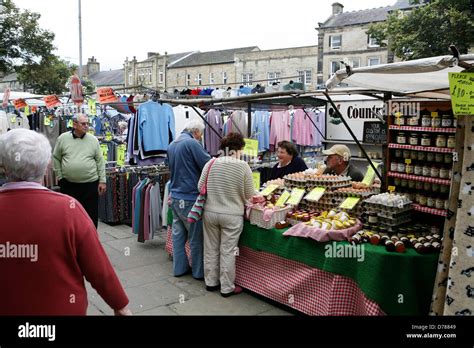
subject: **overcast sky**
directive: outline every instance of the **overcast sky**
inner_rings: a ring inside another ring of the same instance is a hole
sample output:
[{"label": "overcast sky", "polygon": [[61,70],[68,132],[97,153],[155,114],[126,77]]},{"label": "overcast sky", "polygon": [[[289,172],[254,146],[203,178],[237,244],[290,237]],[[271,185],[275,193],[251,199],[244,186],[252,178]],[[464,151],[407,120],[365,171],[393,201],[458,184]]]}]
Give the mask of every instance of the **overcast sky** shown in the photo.
[{"label": "overcast sky", "polygon": [[[331,14],[331,4],[336,0],[201,0],[82,0],[82,24],[83,64],[87,63],[87,58],[93,56],[101,63],[101,70],[122,68],[125,58],[136,56],[138,60],[146,59],[147,52],[176,53],[197,50],[201,52],[257,45],[261,49],[270,49],[313,45],[317,45],[317,23],[325,21]],[[77,64],[79,61],[78,0],[13,0],[18,7],[41,13],[40,26],[55,33],[55,44],[58,56]],[[396,0],[341,0],[345,12],[392,5]]]}]

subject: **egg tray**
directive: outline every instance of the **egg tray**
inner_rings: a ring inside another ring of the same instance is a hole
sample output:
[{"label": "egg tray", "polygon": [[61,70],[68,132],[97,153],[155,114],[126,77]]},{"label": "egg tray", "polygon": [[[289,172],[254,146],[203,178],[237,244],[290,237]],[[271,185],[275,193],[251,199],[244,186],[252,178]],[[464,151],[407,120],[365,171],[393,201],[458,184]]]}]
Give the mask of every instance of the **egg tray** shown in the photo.
[{"label": "egg tray", "polygon": [[384,213],[384,212],[392,214],[396,214],[411,210],[412,209],[411,204],[413,203],[406,204],[402,206],[404,207],[392,206],[394,207],[378,204],[370,203],[366,201],[361,202],[365,208],[372,211]]},{"label": "egg tray", "polygon": [[[375,223],[375,225],[379,225],[390,226],[394,227],[395,226],[399,227],[401,225],[406,224],[412,221],[412,219],[411,215],[406,215],[399,218],[394,219],[392,218],[387,218],[379,216],[378,219],[377,223]],[[367,221],[367,219],[364,220]]]},{"label": "egg tray", "polygon": [[355,191],[347,192],[343,192],[335,191],[333,194],[336,196],[340,195],[345,198],[350,197],[360,197],[364,199],[365,199],[371,196],[376,195],[380,193],[380,190],[372,190],[374,191],[360,192]]}]

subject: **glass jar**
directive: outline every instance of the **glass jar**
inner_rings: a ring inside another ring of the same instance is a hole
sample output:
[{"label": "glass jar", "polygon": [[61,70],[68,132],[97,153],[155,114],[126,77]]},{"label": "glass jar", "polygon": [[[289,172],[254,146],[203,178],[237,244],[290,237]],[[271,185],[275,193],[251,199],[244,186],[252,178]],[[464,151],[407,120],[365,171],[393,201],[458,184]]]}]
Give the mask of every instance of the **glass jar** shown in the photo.
[{"label": "glass jar", "polygon": [[423,185],[423,190],[427,192],[431,191],[431,183],[427,182],[424,182]]},{"label": "glass jar", "polygon": [[390,169],[393,172],[398,172],[398,162],[391,162]]},{"label": "glass jar", "polygon": [[432,196],[428,196],[427,199],[427,206],[430,208],[434,208],[436,204],[436,199]]},{"label": "glass jar", "polygon": [[440,169],[438,167],[434,166],[432,168],[431,166],[430,176],[434,178],[438,178],[440,174]]},{"label": "glass jar", "polygon": [[440,193],[444,194],[449,193],[449,186],[445,185],[440,185]]},{"label": "glass jar", "polygon": [[416,164],[414,168],[414,174],[419,176],[423,174],[423,168],[420,164]]},{"label": "glass jar", "polygon": [[422,118],[422,127],[431,127],[431,117],[428,115],[423,115]]},{"label": "glass jar", "polygon": [[401,181],[401,185],[399,185],[403,188],[406,188],[408,185],[408,181],[406,179],[402,179]]},{"label": "glass jar", "polygon": [[449,200],[445,200],[444,203],[444,209],[447,210],[449,209]]},{"label": "glass jar", "polygon": [[457,128],[458,121],[456,115],[453,119],[453,128]]},{"label": "glass jar", "polygon": [[444,163],[447,164],[452,164],[453,161],[452,154],[448,153],[446,154],[444,154]]},{"label": "glass jar", "polygon": [[398,126],[404,126],[406,124],[405,121],[405,116],[396,117],[396,115],[394,119],[394,124]]},{"label": "glass jar", "polygon": [[403,145],[407,143],[407,141],[406,134],[403,132],[399,132],[397,136],[397,142],[398,144],[402,144]]},{"label": "glass jar", "polygon": [[441,199],[442,198],[437,198],[435,202],[435,207],[438,209],[444,209],[445,204],[445,200]]},{"label": "glass jar", "polygon": [[419,117],[415,116],[409,116],[408,119],[408,125],[411,126],[419,126]]},{"label": "glass jar", "polygon": [[427,196],[423,194],[420,194],[419,199],[419,204],[422,206],[426,206],[427,204]]},{"label": "glass jar", "polygon": [[417,160],[418,156],[418,155],[417,151],[411,151],[410,154],[410,158],[413,160]]},{"label": "glass jar", "polygon": [[432,146],[431,145],[431,138],[429,134],[422,134],[421,142],[421,146],[428,147]]},{"label": "glass jar", "polygon": [[449,175],[449,169],[445,168],[441,168],[439,171],[439,177],[442,179],[448,179]]},{"label": "glass jar", "polygon": [[431,174],[431,167],[427,165],[425,165],[424,167],[423,165],[422,171],[422,175],[426,177],[429,177]]},{"label": "glass jar", "polygon": [[411,133],[409,140],[410,145],[414,146],[418,146],[419,142],[419,137],[417,133]]},{"label": "glass jar", "polygon": [[456,142],[455,137],[454,135],[450,135],[448,138],[447,143],[447,147],[450,148],[455,148]]},{"label": "glass jar", "polygon": [[405,163],[401,162],[399,163],[398,164],[398,172],[404,173],[406,169],[406,167]]},{"label": "glass jar", "polygon": [[432,186],[432,192],[437,193],[440,191],[440,185],[435,183],[433,183]]},{"label": "glass jar", "polygon": [[417,191],[418,190],[423,190],[423,182],[419,181],[417,181],[415,185]]},{"label": "glass jar", "polygon": [[426,152],[420,151],[416,154],[418,155],[418,160],[421,161],[425,161],[426,159]]},{"label": "glass jar", "polygon": [[452,179],[453,173],[452,169],[451,171],[450,169],[449,171],[448,174],[449,172],[448,177],[450,179]]},{"label": "glass jar", "polygon": [[401,158],[402,156],[402,151],[401,149],[397,149],[396,151],[395,149],[395,157],[397,158]]},{"label": "glass jar", "polygon": [[414,166],[411,164],[406,164],[406,166],[405,170],[407,174],[413,174],[414,172]]},{"label": "glass jar", "polygon": [[420,193],[416,193],[415,196],[415,200],[413,201],[417,204],[421,203],[420,202],[420,198],[421,194]]},{"label": "glass jar", "polygon": [[426,158],[427,161],[429,162],[433,162],[435,159],[435,153],[431,152],[428,152]]},{"label": "glass jar", "polygon": [[441,148],[445,148],[447,144],[447,139],[445,135],[437,135],[436,140],[436,147]]},{"label": "glass jar", "polygon": [[432,117],[431,126],[433,128],[437,128],[441,127],[441,118],[439,117]]},{"label": "glass jar", "polygon": [[406,159],[410,159],[410,151],[408,150],[403,150],[403,158]]},{"label": "glass jar", "polygon": [[401,179],[399,178],[394,178],[394,185],[396,186],[400,186],[401,182]]},{"label": "glass jar", "polygon": [[413,180],[408,180],[408,188],[411,189],[415,189],[416,182]]},{"label": "glass jar", "polygon": [[449,115],[443,115],[442,118],[441,123],[441,127],[446,128],[451,128],[452,126],[452,117]]},{"label": "glass jar", "polygon": [[441,153],[436,153],[435,156],[435,162],[440,163],[442,163],[444,159],[444,155]]}]

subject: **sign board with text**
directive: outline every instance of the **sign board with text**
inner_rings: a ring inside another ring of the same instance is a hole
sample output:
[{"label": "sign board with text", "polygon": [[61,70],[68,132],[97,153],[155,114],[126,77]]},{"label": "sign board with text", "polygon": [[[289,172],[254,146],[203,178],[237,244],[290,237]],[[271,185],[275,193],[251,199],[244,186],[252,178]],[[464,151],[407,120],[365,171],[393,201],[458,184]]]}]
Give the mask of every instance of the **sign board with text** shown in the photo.
[{"label": "sign board with text", "polygon": [[449,73],[449,79],[452,107],[454,115],[474,115],[474,72],[463,72],[461,73]]}]

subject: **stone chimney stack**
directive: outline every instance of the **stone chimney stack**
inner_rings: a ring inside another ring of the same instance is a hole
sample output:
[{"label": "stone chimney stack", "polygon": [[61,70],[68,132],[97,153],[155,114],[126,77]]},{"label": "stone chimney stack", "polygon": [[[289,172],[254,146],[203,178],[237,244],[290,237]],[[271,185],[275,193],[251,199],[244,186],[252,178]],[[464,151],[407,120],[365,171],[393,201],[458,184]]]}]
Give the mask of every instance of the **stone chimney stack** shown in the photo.
[{"label": "stone chimney stack", "polygon": [[344,12],[343,11],[344,6],[340,3],[336,2],[332,4],[332,13],[333,15],[337,15]]},{"label": "stone chimney stack", "polygon": [[87,76],[89,76],[95,73],[100,71],[100,63],[96,61],[95,57],[93,55],[92,57],[88,59],[86,73],[87,71]]}]

